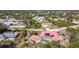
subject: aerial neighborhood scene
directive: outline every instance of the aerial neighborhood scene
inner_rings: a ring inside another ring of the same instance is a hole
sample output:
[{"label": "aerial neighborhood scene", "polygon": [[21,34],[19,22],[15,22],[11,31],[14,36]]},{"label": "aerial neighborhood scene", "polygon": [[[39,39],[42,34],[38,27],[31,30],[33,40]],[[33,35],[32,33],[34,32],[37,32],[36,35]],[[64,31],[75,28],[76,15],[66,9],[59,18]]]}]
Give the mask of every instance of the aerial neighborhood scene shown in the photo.
[{"label": "aerial neighborhood scene", "polygon": [[0,10],[0,48],[79,48],[79,11],[77,10]]}]

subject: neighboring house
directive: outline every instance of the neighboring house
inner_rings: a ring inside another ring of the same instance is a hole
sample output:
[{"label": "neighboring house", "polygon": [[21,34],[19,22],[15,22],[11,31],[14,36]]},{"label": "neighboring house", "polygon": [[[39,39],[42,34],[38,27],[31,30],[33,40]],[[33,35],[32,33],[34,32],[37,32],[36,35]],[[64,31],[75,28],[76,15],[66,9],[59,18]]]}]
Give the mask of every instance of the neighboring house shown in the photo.
[{"label": "neighboring house", "polygon": [[56,18],[52,20],[57,21],[59,20]]},{"label": "neighboring house", "polygon": [[58,18],[58,20],[64,21],[66,19],[64,18]]},{"label": "neighboring house", "polygon": [[0,38],[0,40],[4,40],[5,38],[1,33]]},{"label": "neighboring house", "polygon": [[8,30],[21,30],[26,27],[23,25],[16,25],[18,26],[14,25],[16,26],[10,26],[9,25]]},{"label": "neighboring house", "polygon": [[50,20],[53,20],[53,18],[49,17]]},{"label": "neighboring house", "polygon": [[0,23],[3,23],[4,21],[4,19],[0,19]]},{"label": "neighboring house", "polygon": [[21,25],[25,23],[23,23],[24,21],[23,20],[19,20],[12,18],[8,18],[10,19],[5,19],[3,23],[9,26],[10,25]]},{"label": "neighboring house", "polygon": [[47,28],[51,28],[53,24],[48,22],[49,21],[45,21],[41,23],[41,27],[46,29]]},{"label": "neighboring house", "polygon": [[0,22],[8,26],[8,29],[13,30],[11,29],[15,29],[18,28],[16,29],[20,28],[24,28],[25,27],[24,20],[17,20],[13,18],[8,18],[10,19],[4,19]]},{"label": "neighboring house", "polygon": [[40,42],[46,40],[52,41],[50,40],[55,41],[59,41],[63,40],[63,37],[61,36],[56,32],[50,32],[52,31],[48,32],[50,31],[44,31],[46,32],[42,32],[38,35],[32,35],[30,38],[30,40],[32,40],[36,42]]},{"label": "neighboring house", "polygon": [[59,20],[64,21],[66,19],[64,18],[56,18],[52,20],[57,21]]},{"label": "neighboring house", "polygon": [[43,22],[45,19],[45,17],[41,16],[36,16],[33,18],[31,18],[39,22]]},{"label": "neighboring house", "polygon": [[64,21],[69,22],[73,22],[73,19],[67,19]]},{"label": "neighboring house", "polygon": [[78,29],[79,27],[79,25],[74,25],[76,26],[69,26],[69,28],[71,28]]},{"label": "neighboring house", "polygon": [[18,37],[18,33],[16,32],[4,32],[4,33],[0,35],[0,40],[14,40]]}]

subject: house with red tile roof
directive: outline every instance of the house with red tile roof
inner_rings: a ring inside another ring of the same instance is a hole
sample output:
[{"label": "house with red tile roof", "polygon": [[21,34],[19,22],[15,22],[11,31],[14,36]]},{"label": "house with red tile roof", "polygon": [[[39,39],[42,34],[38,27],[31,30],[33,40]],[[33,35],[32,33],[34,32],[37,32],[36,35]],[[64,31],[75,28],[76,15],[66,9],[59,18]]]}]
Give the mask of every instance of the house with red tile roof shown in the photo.
[{"label": "house with red tile roof", "polygon": [[50,40],[49,41],[51,40],[52,41],[59,41],[63,40],[63,37],[56,32],[49,31],[45,31],[43,32],[42,32],[38,35],[32,35],[30,38],[32,41],[39,42],[46,40]]},{"label": "house with red tile roof", "polygon": [[38,35],[32,35],[30,38],[32,41],[39,42],[41,41],[41,37]]}]

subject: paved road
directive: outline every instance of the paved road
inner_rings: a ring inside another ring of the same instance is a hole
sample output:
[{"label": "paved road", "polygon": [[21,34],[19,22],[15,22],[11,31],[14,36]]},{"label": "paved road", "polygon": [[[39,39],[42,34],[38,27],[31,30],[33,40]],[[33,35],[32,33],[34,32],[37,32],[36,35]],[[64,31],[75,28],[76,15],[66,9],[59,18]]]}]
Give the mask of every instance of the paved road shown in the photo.
[{"label": "paved road", "polygon": [[28,31],[45,31],[42,29],[25,29]]},{"label": "paved road", "polygon": [[[67,27],[62,27],[61,28],[57,28],[53,29],[46,28],[46,31],[58,31],[67,29]],[[25,29],[28,31],[45,31],[42,29]],[[79,26],[79,25],[74,25],[76,26],[68,26],[68,27],[73,28],[78,28]]]}]

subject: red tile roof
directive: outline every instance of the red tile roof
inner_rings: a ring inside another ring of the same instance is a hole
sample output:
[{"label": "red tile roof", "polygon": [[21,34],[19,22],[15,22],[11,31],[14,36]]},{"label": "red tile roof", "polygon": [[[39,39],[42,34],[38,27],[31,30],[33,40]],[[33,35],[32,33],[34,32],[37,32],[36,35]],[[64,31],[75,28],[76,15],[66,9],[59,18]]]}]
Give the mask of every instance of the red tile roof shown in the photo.
[{"label": "red tile roof", "polygon": [[63,40],[62,36],[60,36],[57,32],[53,32],[49,31],[51,32],[42,32],[38,35],[33,35],[29,38],[31,38],[31,40],[37,41],[41,41],[42,37],[47,36],[51,37],[50,38],[50,40],[56,41]]},{"label": "red tile roof", "polygon": [[41,37],[37,35],[32,35],[30,38],[31,40],[36,41],[40,41],[41,39]]}]

